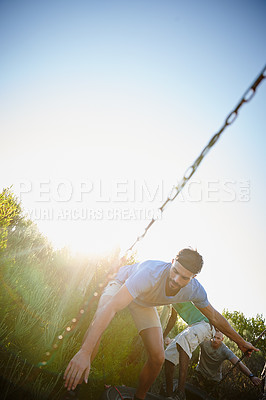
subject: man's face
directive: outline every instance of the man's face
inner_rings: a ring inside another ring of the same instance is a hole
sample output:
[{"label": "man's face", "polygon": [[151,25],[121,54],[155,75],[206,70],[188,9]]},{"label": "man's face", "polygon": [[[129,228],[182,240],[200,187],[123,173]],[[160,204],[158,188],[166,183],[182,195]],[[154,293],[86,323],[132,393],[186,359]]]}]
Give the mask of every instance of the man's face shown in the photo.
[{"label": "man's face", "polygon": [[168,288],[171,293],[176,293],[182,288],[186,286],[196,275],[183,267],[177,260],[172,260],[172,265],[170,269],[169,277],[168,282]]},{"label": "man's face", "polygon": [[216,330],[215,336],[211,339],[211,344],[213,348],[217,349],[221,344],[223,340],[223,334],[221,332],[217,332]]}]

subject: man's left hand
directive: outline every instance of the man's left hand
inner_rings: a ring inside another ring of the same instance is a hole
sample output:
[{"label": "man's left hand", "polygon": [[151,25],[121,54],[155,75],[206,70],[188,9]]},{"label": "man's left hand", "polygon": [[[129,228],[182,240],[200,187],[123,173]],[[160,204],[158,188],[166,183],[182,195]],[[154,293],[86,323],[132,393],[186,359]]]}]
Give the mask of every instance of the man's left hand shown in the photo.
[{"label": "man's left hand", "polygon": [[250,379],[255,386],[259,386],[261,383],[261,379],[255,376],[251,377]]}]

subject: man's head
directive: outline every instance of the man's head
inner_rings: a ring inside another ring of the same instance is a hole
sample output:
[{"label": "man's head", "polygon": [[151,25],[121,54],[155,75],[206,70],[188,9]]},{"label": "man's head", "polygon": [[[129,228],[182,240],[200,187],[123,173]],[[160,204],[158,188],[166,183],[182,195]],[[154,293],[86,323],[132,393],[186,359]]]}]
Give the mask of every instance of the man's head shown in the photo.
[{"label": "man's head", "polygon": [[221,332],[217,330],[216,331],[214,336],[211,340],[211,344],[214,349],[218,349],[220,346],[223,340],[223,336],[222,332]]},{"label": "man's head", "polygon": [[203,260],[201,255],[195,250],[187,248],[180,251],[177,255],[172,261],[172,265],[170,271],[168,285],[170,292],[176,292],[187,285],[201,270],[203,264]]},{"label": "man's head", "polygon": [[198,274],[201,270],[203,265],[203,261],[202,257],[197,251],[190,248],[187,248],[183,249],[176,255],[175,260],[176,260],[186,269],[194,274]]}]

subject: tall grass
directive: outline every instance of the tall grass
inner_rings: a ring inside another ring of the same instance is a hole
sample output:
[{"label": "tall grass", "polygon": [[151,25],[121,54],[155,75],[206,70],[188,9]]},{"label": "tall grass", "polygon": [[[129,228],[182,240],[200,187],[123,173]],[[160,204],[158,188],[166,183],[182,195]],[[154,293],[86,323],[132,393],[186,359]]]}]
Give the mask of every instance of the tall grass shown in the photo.
[{"label": "tall grass", "polygon": [[[10,250],[8,247],[1,255],[1,278],[2,288],[0,298],[0,322],[1,358],[5,361],[0,366],[1,375],[5,386],[5,398],[10,399],[16,392],[15,387],[28,391],[33,399],[56,399],[63,385],[62,374],[68,363],[80,346],[82,338],[91,320],[96,308],[96,303],[92,304],[74,330],[66,333],[66,328],[71,325],[71,320],[79,314],[79,310],[88,298],[92,298],[96,287],[105,280],[108,269],[112,266],[116,255],[110,255],[104,259],[83,259],[71,256],[67,250],[54,252],[50,264],[37,257],[32,248],[23,250],[12,247]],[[126,382],[126,377],[122,366],[131,350],[130,343],[136,332],[130,316],[126,311],[115,318],[110,328],[103,337],[102,344],[98,355],[93,366],[90,381],[96,383],[91,385],[97,393],[106,381],[112,383]],[[136,385],[137,373],[131,373],[129,381]],[[47,361],[40,371],[39,365],[43,361]],[[54,350],[53,343],[59,343],[58,349]],[[63,334],[64,338],[58,342],[58,337]],[[17,377],[27,378],[22,381]]]}]

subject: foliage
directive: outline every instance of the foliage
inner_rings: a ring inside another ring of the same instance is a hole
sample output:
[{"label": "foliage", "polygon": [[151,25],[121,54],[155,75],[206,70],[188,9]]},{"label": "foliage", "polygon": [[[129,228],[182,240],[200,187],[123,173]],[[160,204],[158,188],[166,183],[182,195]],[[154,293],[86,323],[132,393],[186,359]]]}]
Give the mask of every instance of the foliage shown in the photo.
[{"label": "foliage", "polygon": [[17,218],[21,211],[20,204],[19,204],[9,188],[5,189],[0,194],[0,250],[6,247],[8,231],[8,226],[15,226],[16,222],[17,222]]},{"label": "foliage", "polygon": [[[258,315],[254,318],[255,317],[250,318],[246,318],[243,313],[238,311],[230,312],[228,310],[224,310],[223,315],[230,323],[237,332],[248,341],[254,344],[256,340],[266,327],[265,324],[265,320],[262,315]],[[266,357],[266,342],[262,339],[258,342],[258,346],[263,356]]]}]

